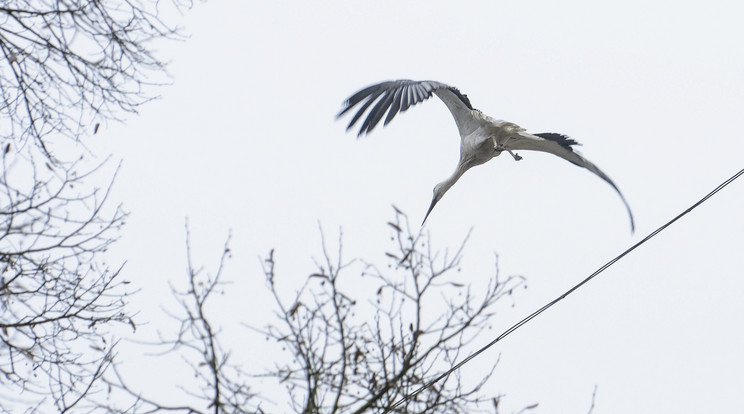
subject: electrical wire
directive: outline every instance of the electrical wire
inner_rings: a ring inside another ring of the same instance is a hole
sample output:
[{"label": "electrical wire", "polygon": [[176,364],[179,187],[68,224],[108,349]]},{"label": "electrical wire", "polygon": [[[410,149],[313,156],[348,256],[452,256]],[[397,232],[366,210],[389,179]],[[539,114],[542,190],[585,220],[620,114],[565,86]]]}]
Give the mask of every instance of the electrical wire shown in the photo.
[{"label": "electrical wire", "polygon": [[593,273],[558,297],[537,310],[509,328],[492,341],[445,372],[413,392],[407,395],[387,409],[383,412],[387,413],[398,407],[404,403],[449,375],[507,336],[539,315],[581,287],[628,254],[649,240],[706,201],[721,190],[739,177],[744,174],[744,169],[742,169],[684,211],[617,256],[602,266]]}]

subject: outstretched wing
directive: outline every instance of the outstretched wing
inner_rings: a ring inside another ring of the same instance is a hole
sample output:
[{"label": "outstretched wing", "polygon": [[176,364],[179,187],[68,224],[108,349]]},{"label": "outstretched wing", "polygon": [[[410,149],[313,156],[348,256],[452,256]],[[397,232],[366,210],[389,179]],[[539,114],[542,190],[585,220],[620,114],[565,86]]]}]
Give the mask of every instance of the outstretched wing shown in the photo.
[{"label": "outstretched wing", "polygon": [[361,118],[370,106],[376,102],[369,112],[360,129],[357,136],[371,132],[387,112],[384,123],[385,126],[394,118],[397,113],[405,111],[410,107],[427,99],[434,93],[445,103],[455,119],[461,133],[468,124],[473,122],[471,112],[473,108],[467,96],[461,93],[458,89],[436,81],[393,80],[372,85],[357,92],[345,101],[342,109],[337,116],[338,118],[357,105],[361,104],[360,108],[350,121],[347,130],[351,129]]},{"label": "outstretched wing", "polygon": [[530,134],[525,132],[521,132],[513,137],[507,142],[506,147],[512,150],[530,150],[541,151],[553,154],[562,158],[578,166],[585,168],[601,178],[613,187],[619,195],[627,210],[631,221],[631,230],[634,231],[634,219],[629,205],[620,191],[611,179],[594,164],[573,150],[573,145],[581,145],[574,140],[565,135],[554,133],[548,133]]}]

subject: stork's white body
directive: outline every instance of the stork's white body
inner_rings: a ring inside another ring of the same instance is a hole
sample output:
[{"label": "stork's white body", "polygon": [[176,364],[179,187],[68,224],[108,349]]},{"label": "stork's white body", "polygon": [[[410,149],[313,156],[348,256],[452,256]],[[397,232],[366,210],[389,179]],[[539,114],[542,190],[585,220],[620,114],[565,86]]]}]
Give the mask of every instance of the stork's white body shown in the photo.
[{"label": "stork's white body", "polygon": [[347,100],[339,116],[358,104],[364,102],[349,124],[347,130],[357,122],[372,103],[376,102],[363,123],[358,135],[370,132],[387,112],[384,125],[390,122],[398,112],[403,112],[409,107],[426,99],[435,94],[443,101],[450,111],[457,125],[461,140],[459,161],[452,175],[435,186],[432,202],[424,220],[425,221],[435,205],[468,169],[486,162],[506,151],[516,160],[523,159],[514,151],[521,150],[530,150],[548,152],[589,170],[610,184],[619,194],[629,213],[632,230],[635,226],[630,208],[622,194],[610,178],[592,163],[573,150],[572,146],[579,144],[567,136],[555,133],[530,134],[523,128],[513,123],[495,119],[472,107],[468,98],[456,88],[434,81],[421,81],[400,80],[384,82],[362,89]]}]

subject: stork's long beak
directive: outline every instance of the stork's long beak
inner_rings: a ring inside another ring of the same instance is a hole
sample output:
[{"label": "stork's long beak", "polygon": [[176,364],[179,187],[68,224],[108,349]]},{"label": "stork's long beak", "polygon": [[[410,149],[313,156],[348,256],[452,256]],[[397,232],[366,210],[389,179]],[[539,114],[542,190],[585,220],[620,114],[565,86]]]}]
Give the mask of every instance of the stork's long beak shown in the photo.
[{"label": "stork's long beak", "polygon": [[435,195],[433,198],[430,206],[421,225],[423,226],[426,220],[436,204],[439,200]]}]

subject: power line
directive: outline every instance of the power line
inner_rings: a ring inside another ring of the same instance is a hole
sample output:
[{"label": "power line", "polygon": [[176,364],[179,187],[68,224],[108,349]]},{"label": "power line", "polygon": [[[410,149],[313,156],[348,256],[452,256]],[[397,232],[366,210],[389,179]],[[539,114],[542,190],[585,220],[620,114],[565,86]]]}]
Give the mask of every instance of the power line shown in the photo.
[{"label": "power line", "polygon": [[407,395],[387,409],[385,413],[389,412],[446,377],[483,352],[563,299],[581,287],[625,256],[649,240],[706,201],[721,190],[739,177],[744,174],[744,169],[742,169],[684,211],[617,256],[602,266],[589,276],[558,297],[537,310],[509,328],[492,341],[451,368],[447,371],[428,383],[411,393]]}]

